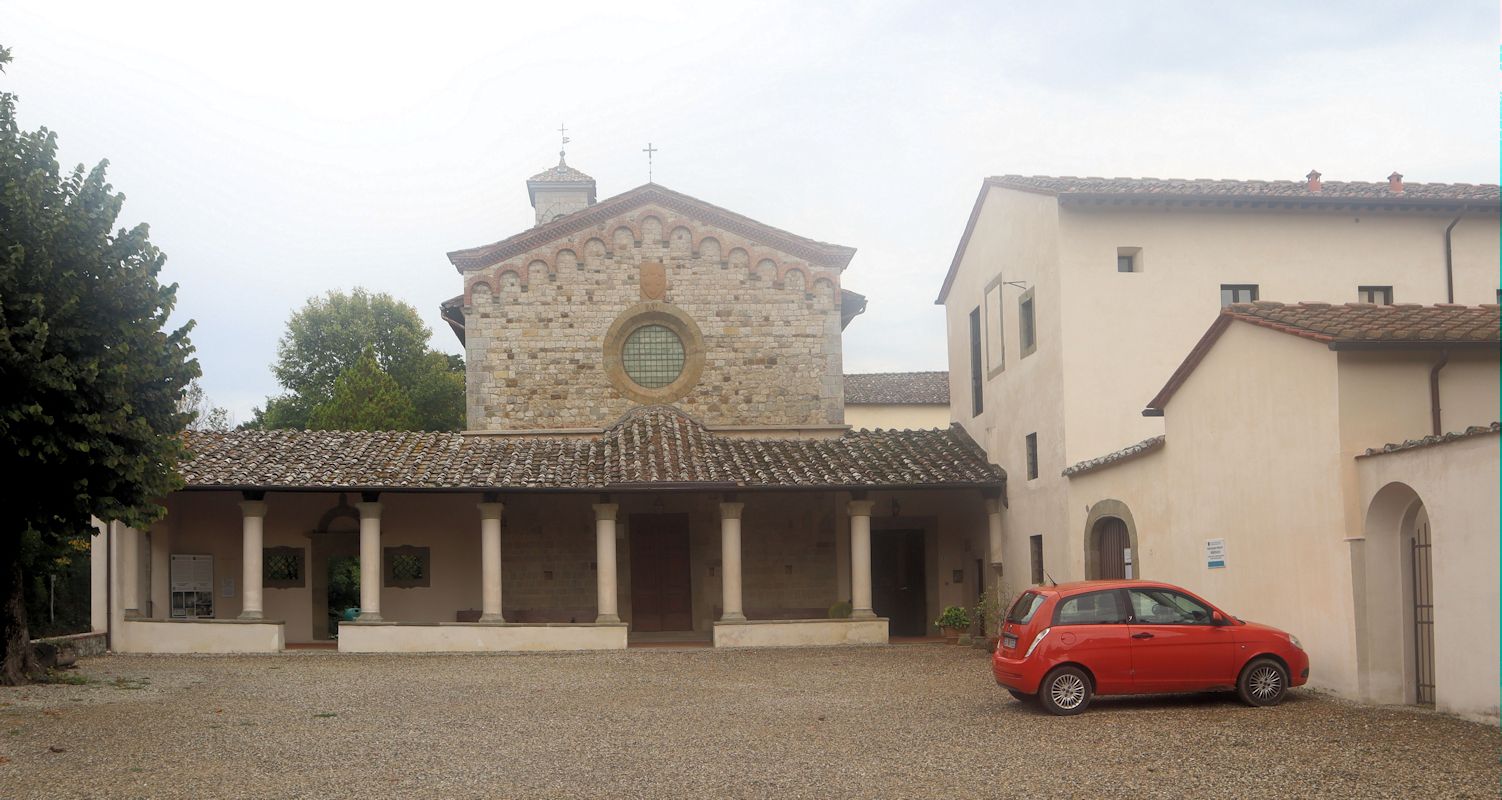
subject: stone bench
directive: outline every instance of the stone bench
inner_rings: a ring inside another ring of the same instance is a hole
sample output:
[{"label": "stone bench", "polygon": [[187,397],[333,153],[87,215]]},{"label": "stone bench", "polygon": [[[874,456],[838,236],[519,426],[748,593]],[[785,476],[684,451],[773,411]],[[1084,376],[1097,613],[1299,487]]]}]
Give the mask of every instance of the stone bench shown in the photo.
[{"label": "stone bench", "polygon": [[[803,607],[783,608],[749,607],[742,610],[747,620],[783,620],[828,619],[828,608]],[[713,609],[714,619],[719,621],[723,616],[723,607],[716,605]]]}]

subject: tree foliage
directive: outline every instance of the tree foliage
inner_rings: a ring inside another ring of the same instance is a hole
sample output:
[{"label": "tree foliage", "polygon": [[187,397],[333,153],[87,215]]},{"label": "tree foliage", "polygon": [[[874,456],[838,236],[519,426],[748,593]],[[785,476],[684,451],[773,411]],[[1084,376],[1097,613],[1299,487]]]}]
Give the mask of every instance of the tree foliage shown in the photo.
[{"label": "tree foliage", "polygon": [[228,431],[233,427],[231,415],[226,408],[213,405],[198,380],[194,379],[185,389],[179,403],[180,409],[193,415],[187,427],[194,431]]},{"label": "tree foliage", "polygon": [[[306,429],[314,426],[315,414],[322,424],[335,417],[318,409],[333,399],[337,382],[369,352],[379,370],[391,378],[415,411],[404,430],[459,430],[465,420],[463,360],[428,348],[431,332],[413,307],[386,294],[356,288],[351,293],[333,292],[313,298],[290,318],[273,369],[286,394],[271,398],[244,427]],[[343,402],[336,418],[391,419],[388,408],[356,413]]]},{"label": "tree foliage", "polygon": [[[124,200],[105,179],[107,161],[87,171],[82,165],[64,175],[56,159],[56,135],[49,130],[20,131],[14,94],[0,92],[0,386],[0,468],[6,476],[5,528],[0,531],[0,630],[4,651],[0,682],[22,683],[34,669],[24,602],[25,573],[57,557],[90,532],[92,516],[143,528],[164,513],[156,500],[181,485],[174,467],[184,451],[179,434],[190,419],[180,406],[183,389],[199,372],[188,337],[192,322],[172,330],[168,324],[177,286],[158,283],[164,257],[150,242],[145,224],[127,230],[114,227]],[[9,61],[9,52],[0,47],[0,68]]]},{"label": "tree foliage", "polygon": [[416,428],[417,410],[408,395],[389,374],[380,368],[372,348],[367,348],[359,360],[341,373],[335,382],[331,398],[315,407],[310,416],[308,428],[314,430],[358,430],[365,431],[410,430]]}]

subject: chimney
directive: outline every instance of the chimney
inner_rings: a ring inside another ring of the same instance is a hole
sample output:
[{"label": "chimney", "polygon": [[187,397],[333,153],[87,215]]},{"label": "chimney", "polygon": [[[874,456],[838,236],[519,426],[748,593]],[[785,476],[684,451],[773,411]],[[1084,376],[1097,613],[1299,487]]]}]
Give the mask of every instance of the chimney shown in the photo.
[{"label": "chimney", "polygon": [[1307,190],[1311,192],[1319,192],[1322,190],[1321,175],[1317,170],[1311,170],[1307,175]]},{"label": "chimney", "polygon": [[1389,186],[1389,192],[1396,194],[1400,194],[1404,192],[1403,175],[1395,171],[1388,176]]}]

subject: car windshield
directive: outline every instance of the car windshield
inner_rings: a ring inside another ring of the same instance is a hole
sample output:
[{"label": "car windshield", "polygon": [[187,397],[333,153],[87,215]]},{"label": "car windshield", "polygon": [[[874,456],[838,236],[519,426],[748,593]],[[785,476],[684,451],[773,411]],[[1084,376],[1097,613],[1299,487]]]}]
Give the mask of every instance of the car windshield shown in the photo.
[{"label": "car windshield", "polygon": [[1041,595],[1033,592],[1024,592],[1013,605],[1007,616],[1007,622],[1023,624],[1028,623],[1043,603],[1045,598]]}]

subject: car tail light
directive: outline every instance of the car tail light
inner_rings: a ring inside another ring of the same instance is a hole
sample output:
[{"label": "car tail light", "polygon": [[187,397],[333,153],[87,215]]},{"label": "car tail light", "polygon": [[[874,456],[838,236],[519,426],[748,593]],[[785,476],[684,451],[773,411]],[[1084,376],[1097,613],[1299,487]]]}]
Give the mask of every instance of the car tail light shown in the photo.
[{"label": "car tail light", "polygon": [[1034,638],[1024,655],[1024,659],[1030,657],[1041,642],[1048,634],[1051,630],[1051,628],[1045,628]]}]

